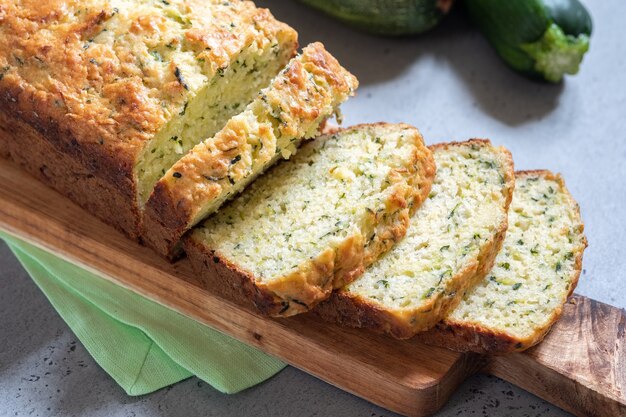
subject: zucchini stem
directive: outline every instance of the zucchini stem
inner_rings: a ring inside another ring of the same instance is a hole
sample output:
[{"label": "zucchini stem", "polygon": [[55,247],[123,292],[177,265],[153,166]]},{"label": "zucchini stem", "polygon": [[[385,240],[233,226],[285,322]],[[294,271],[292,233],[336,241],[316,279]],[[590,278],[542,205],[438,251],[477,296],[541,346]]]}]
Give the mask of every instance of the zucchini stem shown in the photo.
[{"label": "zucchini stem", "polygon": [[579,71],[579,67],[584,55],[589,50],[589,36],[585,34],[579,34],[578,36],[566,35],[560,27],[552,22],[541,38],[537,41],[530,43],[522,44],[520,48],[535,60],[534,70],[541,74],[546,80],[555,83],[560,82],[565,74],[575,74]]}]

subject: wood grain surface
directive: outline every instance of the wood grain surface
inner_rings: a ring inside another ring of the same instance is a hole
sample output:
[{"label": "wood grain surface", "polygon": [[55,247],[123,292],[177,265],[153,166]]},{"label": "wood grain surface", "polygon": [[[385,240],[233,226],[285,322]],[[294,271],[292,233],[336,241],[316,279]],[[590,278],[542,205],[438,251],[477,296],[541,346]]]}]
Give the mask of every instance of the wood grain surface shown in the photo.
[{"label": "wood grain surface", "polygon": [[0,228],[37,246],[50,251],[103,277],[258,348],[329,383],[388,409],[409,416],[427,416],[437,411],[465,378],[475,372],[486,372],[503,378],[579,416],[626,416],[626,366],[625,337],[626,315],[624,311],[577,295],[566,306],[563,317],[540,345],[523,353],[494,357],[463,354],[424,345],[414,341],[399,341],[357,329],[340,328],[304,315],[286,319],[267,319],[204,290],[185,259],[171,265],[149,250],[127,239],[117,231],[94,218],[67,199],[25,174],[11,162],[0,159]]}]

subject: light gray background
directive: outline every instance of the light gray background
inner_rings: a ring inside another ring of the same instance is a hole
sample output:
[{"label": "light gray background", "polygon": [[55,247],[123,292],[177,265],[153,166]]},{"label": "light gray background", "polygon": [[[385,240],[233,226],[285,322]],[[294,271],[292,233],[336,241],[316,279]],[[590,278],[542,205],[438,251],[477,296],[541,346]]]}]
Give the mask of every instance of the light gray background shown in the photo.
[{"label": "light gray background", "polygon": [[[357,96],[343,106],[346,124],[381,121],[410,123],[420,128],[428,143],[484,136],[511,149],[518,169],[546,168],[562,173],[581,207],[589,242],[578,292],[621,308],[626,307],[623,273],[626,269],[625,243],[626,143],[626,33],[623,25],[626,3],[620,0],[586,0],[595,20],[592,46],[578,75],[557,86],[532,83],[507,69],[477,32],[456,12],[437,29],[423,36],[404,39],[381,39],[353,31],[320,14],[289,0],[257,1],[271,8],[275,15],[298,29],[302,45],[319,39],[349,69],[356,74],[362,83]],[[253,415],[257,417],[280,415],[317,416],[390,416],[394,415],[290,367],[265,383],[236,395],[222,395],[195,378],[144,397],[128,397],[93,361],[3,244],[0,253],[0,415],[163,416],[224,416]],[[492,377],[475,376],[462,385],[438,416],[476,415],[503,416],[564,416],[568,414],[517,388]]]}]

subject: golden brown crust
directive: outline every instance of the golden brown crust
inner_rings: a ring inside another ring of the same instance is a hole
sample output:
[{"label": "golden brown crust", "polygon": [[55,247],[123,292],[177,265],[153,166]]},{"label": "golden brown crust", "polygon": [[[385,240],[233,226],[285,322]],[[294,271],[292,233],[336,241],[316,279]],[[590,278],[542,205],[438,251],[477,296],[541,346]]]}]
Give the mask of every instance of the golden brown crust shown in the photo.
[{"label": "golden brown crust", "polygon": [[290,274],[267,283],[256,280],[252,274],[239,268],[234,262],[208,247],[193,233],[184,239],[185,250],[196,272],[202,277],[207,287],[241,304],[256,307],[260,313],[272,316],[289,316],[308,311],[330,296],[333,289],[348,284],[356,278],[385,251],[404,236],[408,227],[409,209],[415,205],[419,206],[428,194],[435,174],[433,155],[423,143],[422,135],[410,125],[378,123],[373,125],[360,125],[341,130],[341,132],[374,127],[410,129],[415,150],[405,170],[390,171],[389,182],[394,189],[383,213],[373,214],[369,221],[378,236],[368,242],[367,237],[360,234],[350,235],[335,249],[329,247],[314,259],[306,261]]},{"label": "golden brown crust", "polygon": [[[334,322],[347,327],[365,328],[378,333],[386,333],[398,339],[409,339],[419,332],[434,326],[454,308],[461,300],[463,295],[471,286],[477,273],[479,262],[470,263],[454,277],[452,285],[453,289],[448,289],[439,296],[433,297],[431,301],[415,312],[406,315],[401,315],[396,312],[383,308],[379,305],[362,298],[343,291],[333,292],[329,299],[316,307],[315,312],[327,321]],[[494,245],[490,245],[486,252],[490,252]],[[419,316],[419,320],[411,320],[414,316]],[[424,313],[421,317],[417,313]]]},{"label": "golden brown crust", "polygon": [[[310,304],[327,297],[332,290],[331,279],[334,254],[327,250],[295,272],[298,276],[287,276],[280,282],[274,285],[268,286],[258,282],[252,274],[241,268],[235,263],[195,239],[191,236],[187,236],[183,241],[186,254],[190,261],[193,269],[200,276],[204,287],[214,293],[229,300],[268,316],[284,316],[286,312],[290,310],[291,315],[301,312],[308,311]],[[298,296],[286,298],[277,294],[298,294]]]},{"label": "golden brown crust", "polygon": [[[0,110],[9,118],[16,119],[32,127],[49,146],[73,159],[108,189],[114,188],[129,201],[125,212],[139,213],[134,168],[145,145],[168,121],[184,107],[189,94],[174,62],[159,64],[157,59],[141,59],[140,52],[150,57],[149,52],[165,42],[174,42],[177,48],[185,38],[185,47],[214,73],[228,64],[242,49],[261,34],[280,32],[295,34],[289,27],[276,21],[266,9],[256,9],[251,2],[230,2],[190,0],[184,6],[176,1],[162,3],[168,7],[177,8],[194,17],[187,23],[180,23],[158,7],[138,6],[136,10],[118,10],[106,1],[53,0],[40,2],[11,2],[0,4]],[[135,229],[126,232],[133,237],[139,232]],[[93,41],[99,37],[106,40],[100,42]],[[180,38],[171,34],[181,32]],[[114,41],[107,41],[109,33]],[[140,224],[138,216],[133,223]],[[223,22],[233,22],[231,27]]]},{"label": "golden brown crust", "polygon": [[[251,132],[249,122],[243,115],[235,117],[214,137],[198,145],[176,163],[158,182],[146,205],[146,220],[143,234],[146,242],[164,256],[171,258],[177,253],[173,250],[184,233],[208,214],[207,207],[214,205],[233,189],[234,184],[243,182],[257,169],[254,165],[264,166],[274,161],[278,138],[308,139],[316,128],[335,111],[338,105],[352,95],[358,84],[355,77],[339,65],[336,59],[326,51],[321,43],[313,43],[304,48],[301,56],[294,58],[280,75],[274,79],[270,87],[262,92],[260,98],[267,107],[261,111],[268,112],[268,119]],[[249,143],[250,133],[259,138],[262,145],[258,155],[253,155],[254,150]],[[278,118],[281,122],[275,130],[272,126],[270,118]],[[275,109],[280,109],[277,115]]]},{"label": "golden brown crust", "polygon": [[132,198],[119,192],[118,188],[111,185],[111,183],[93,175],[89,169],[85,167],[78,161],[67,154],[58,151],[33,128],[20,120],[8,118],[4,113],[0,112],[0,155],[14,161],[30,174],[69,198],[92,214],[124,233],[131,239],[138,239],[136,232],[138,228],[136,222],[139,215],[133,211]]},{"label": "golden brown crust", "polygon": [[368,221],[375,232],[374,237],[365,243],[365,236],[356,236],[344,243],[337,253],[335,276],[333,285],[334,289],[341,288],[353,281],[364,272],[366,268],[406,235],[410,222],[410,216],[426,199],[430,191],[435,174],[435,162],[431,151],[424,144],[423,138],[419,131],[412,126],[403,123],[393,124],[380,122],[369,124],[360,124],[343,129],[339,129],[334,132],[338,133],[374,127],[406,129],[412,131],[414,148],[411,160],[405,168],[392,170],[389,175],[389,182],[393,188],[385,211],[381,213],[370,213]]},{"label": "golden brown crust", "polygon": [[[575,258],[574,268],[570,277],[570,285],[568,294],[560,306],[553,311],[550,317],[543,326],[538,327],[531,335],[525,338],[519,338],[505,332],[467,322],[460,322],[449,319],[444,320],[430,331],[421,334],[417,337],[426,343],[462,352],[471,351],[479,353],[500,354],[526,350],[540,342],[546,335],[552,326],[562,314],[563,306],[576,287],[581,272],[584,249],[587,245],[587,238],[583,236],[583,247],[574,254]],[[563,192],[566,193],[571,203],[576,209],[576,214],[580,218],[579,206],[573,198],[567,188],[562,177],[547,170],[530,170],[516,172],[517,179],[524,176],[538,176],[558,182]]]},{"label": "golden brown crust", "polygon": [[273,294],[255,285],[255,279],[248,272],[241,269],[235,264],[221,258],[201,243],[187,237],[184,241],[185,251],[194,271],[200,276],[205,288],[222,297],[268,316],[276,315],[285,307],[284,302]]},{"label": "golden brown crust", "polygon": [[[333,293],[329,299],[317,306],[315,312],[326,320],[350,327],[365,328],[380,333],[386,333],[398,339],[408,339],[418,333],[433,327],[458,305],[466,291],[480,281],[491,268],[500,249],[505,236],[508,224],[505,216],[493,237],[487,244],[483,246],[476,261],[470,263],[454,277],[444,291],[434,296],[417,310],[404,314],[382,308],[377,304],[365,299],[340,290]],[[505,207],[507,211],[512,199],[512,195],[515,181],[512,157],[509,151],[503,148],[499,148],[504,156],[503,166],[505,167],[503,193],[505,200]],[[471,144],[490,145],[491,141],[484,139],[472,139],[465,142],[453,142],[430,145],[431,152],[437,149],[444,149],[455,146]],[[423,196],[424,200],[428,193]]]}]

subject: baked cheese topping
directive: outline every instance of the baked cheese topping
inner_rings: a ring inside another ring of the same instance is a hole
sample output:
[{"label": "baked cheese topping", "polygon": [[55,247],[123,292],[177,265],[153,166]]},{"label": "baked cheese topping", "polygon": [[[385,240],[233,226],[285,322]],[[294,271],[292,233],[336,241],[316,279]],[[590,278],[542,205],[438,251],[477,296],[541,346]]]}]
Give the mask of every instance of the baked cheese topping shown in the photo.
[{"label": "baked cheese topping", "polygon": [[275,20],[267,10],[256,8],[252,2],[212,0],[68,0],[70,1],[5,2],[0,7],[0,81],[21,91],[15,102],[35,126],[53,119],[59,132],[69,132],[80,142],[78,150],[112,177],[116,176],[113,171],[134,172],[138,185],[140,204],[147,199],[154,184],[171,165],[195,144],[219,130],[231,116],[241,111],[293,55],[297,46],[297,36],[293,29]]}]

